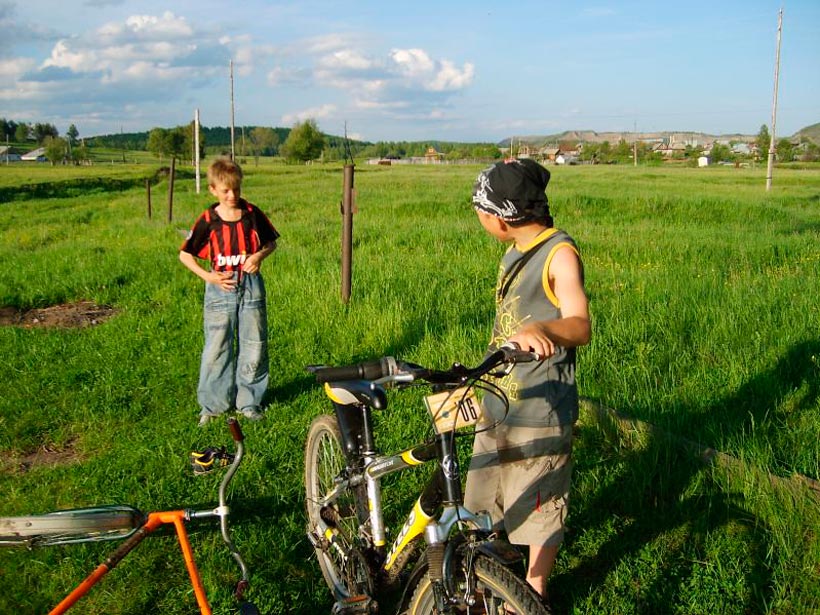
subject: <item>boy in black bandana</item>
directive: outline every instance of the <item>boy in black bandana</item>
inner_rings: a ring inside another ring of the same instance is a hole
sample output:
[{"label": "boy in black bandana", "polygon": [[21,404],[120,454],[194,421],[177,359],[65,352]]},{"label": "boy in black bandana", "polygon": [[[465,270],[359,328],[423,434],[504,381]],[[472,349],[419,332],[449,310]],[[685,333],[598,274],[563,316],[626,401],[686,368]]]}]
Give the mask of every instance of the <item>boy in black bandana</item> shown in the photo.
[{"label": "boy in black bandana", "polygon": [[511,159],[494,165],[480,173],[475,185],[472,200],[483,228],[500,241],[512,243],[501,261],[496,292],[496,316],[489,351],[509,341],[540,355],[543,361],[516,365],[509,375],[496,382],[509,399],[509,413],[505,415],[501,398],[488,392],[484,397],[483,430],[477,433],[465,492],[465,505],[472,510],[489,510],[497,527],[506,531],[512,544],[529,545],[528,582],[546,599],[547,581],[563,539],[571,475],[572,427],[578,417],[578,397],[575,379],[575,347],[589,343],[591,330],[588,302],[583,283],[583,267],[576,244],[570,236],[554,227],[545,192],[550,176],[547,170],[533,161]]}]

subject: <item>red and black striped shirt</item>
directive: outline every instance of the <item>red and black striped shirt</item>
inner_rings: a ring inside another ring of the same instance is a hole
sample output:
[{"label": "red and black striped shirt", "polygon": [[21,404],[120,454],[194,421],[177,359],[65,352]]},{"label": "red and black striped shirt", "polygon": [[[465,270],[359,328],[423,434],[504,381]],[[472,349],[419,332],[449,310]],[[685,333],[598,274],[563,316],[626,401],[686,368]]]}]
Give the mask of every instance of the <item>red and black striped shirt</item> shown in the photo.
[{"label": "red and black striped shirt", "polygon": [[212,270],[217,271],[240,271],[246,256],[253,254],[280,236],[278,232],[264,213],[244,199],[240,199],[239,206],[241,213],[240,219],[233,222],[222,220],[216,212],[217,202],[200,215],[180,249],[199,258],[210,261]]}]

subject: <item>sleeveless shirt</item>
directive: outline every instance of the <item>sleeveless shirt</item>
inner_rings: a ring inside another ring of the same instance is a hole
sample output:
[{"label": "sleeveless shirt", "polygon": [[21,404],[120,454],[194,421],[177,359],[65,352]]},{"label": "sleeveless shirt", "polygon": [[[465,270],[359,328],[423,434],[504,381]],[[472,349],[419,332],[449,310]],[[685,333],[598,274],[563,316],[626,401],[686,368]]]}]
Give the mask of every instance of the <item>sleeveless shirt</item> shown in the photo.
[{"label": "sleeveless shirt", "polygon": [[[578,247],[572,238],[561,230],[550,228],[540,233],[523,252],[514,245],[507,250],[500,264],[496,293],[496,317],[488,352],[494,351],[523,326],[533,321],[554,320],[561,317],[560,305],[549,284],[549,267],[556,250],[568,246],[578,254]],[[505,422],[509,425],[541,427],[571,425],[578,419],[578,397],[575,376],[576,349],[556,346],[555,354],[543,361],[517,364],[507,376],[493,380],[509,398],[510,406]],[[504,406],[499,396],[489,392],[484,395],[484,411],[495,422],[504,418]],[[516,263],[530,250],[537,250],[516,274]],[[507,293],[501,297],[502,289],[509,283]],[[511,270],[516,277],[510,281],[507,277]]]}]

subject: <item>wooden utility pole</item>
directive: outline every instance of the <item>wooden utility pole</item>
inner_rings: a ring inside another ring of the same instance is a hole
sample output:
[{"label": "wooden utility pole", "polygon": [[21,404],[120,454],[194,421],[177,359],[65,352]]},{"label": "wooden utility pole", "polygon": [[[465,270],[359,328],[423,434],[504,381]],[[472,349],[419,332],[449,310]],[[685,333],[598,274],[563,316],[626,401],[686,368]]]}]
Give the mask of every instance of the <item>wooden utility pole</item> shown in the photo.
[{"label": "wooden utility pole", "polygon": [[230,63],[230,103],[231,125],[230,133],[231,137],[231,160],[235,159],[234,113],[234,89],[233,66],[233,62],[231,58]]},{"label": "wooden utility pole", "polygon": [[145,183],[147,199],[147,212],[148,220],[152,218],[151,190],[151,181],[149,178],[145,178]]},{"label": "wooden utility pole", "polygon": [[778,22],[775,69],[774,78],[774,86],[770,143],[768,157],[766,183],[766,191],[770,191],[772,182],[773,166],[776,150],[776,120],[778,88],[780,56],[782,25],[783,9],[781,8],[779,12]]},{"label": "wooden utility pole", "polygon": [[348,303],[351,294],[352,264],[353,209],[354,164],[345,164],[344,169],[342,212],[343,221],[342,230],[342,265],[341,272],[342,276],[341,293],[342,299],[344,303]]},{"label": "wooden utility pole", "polygon": [[200,194],[200,141],[199,143],[200,118],[199,109],[195,109],[194,130],[194,158],[195,170],[196,194]]},{"label": "wooden utility pole", "polygon": [[176,157],[172,155],[171,160],[169,179],[168,204],[168,223],[172,222],[173,218],[173,196],[175,176],[175,165]]}]

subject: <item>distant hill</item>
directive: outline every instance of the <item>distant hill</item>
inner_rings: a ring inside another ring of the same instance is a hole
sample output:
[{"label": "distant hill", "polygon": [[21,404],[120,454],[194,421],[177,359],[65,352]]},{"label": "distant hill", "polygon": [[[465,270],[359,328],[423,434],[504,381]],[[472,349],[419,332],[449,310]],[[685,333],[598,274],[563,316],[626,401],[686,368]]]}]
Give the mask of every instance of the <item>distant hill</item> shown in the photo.
[{"label": "distant hill", "polygon": [[800,139],[805,138],[809,139],[812,142],[817,145],[820,145],[820,123],[816,123],[802,129],[796,133],[795,132],[794,138]]},{"label": "distant hill", "polygon": [[[569,130],[564,132],[548,135],[527,135],[517,136],[503,140],[498,145],[502,147],[509,147],[512,139],[518,142],[539,146],[569,142],[583,142],[602,143],[606,141],[613,145],[623,140],[630,143],[636,141],[659,141],[708,143],[713,141],[754,142],[757,138],[757,134],[740,134],[736,133],[715,135],[701,132],[681,131],[637,132],[599,132],[591,130]],[[820,146],[820,122],[802,129],[789,138],[798,141],[801,137],[805,137]]]},{"label": "distant hill", "polygon": [[[518,142],[541,146],[545,145],[571,142],[572,143],[600,143],[607,142],[614,145],[622,140],[631,143],[635,141],[642,141],[646,142],[657,141],[681,142],[686,143],[709,143],[717,140],[737,142],[754,142],[758,135],[729,134],[713,135],[697,132],[670,131],[652,132],[600,132],[589,130],[570,130],[562,133],[540,136],[516,136],[512,139]],[[502,147],[509,147],[511,139],[506,139],[498,144]]]}]

